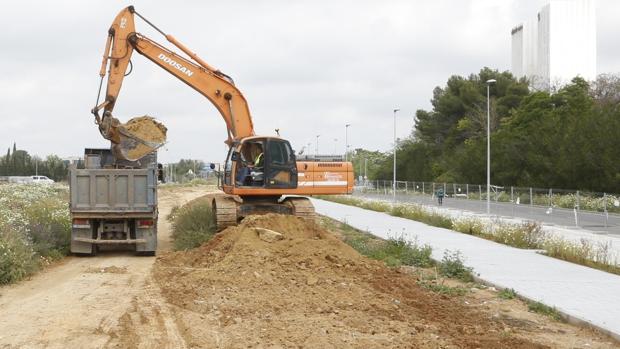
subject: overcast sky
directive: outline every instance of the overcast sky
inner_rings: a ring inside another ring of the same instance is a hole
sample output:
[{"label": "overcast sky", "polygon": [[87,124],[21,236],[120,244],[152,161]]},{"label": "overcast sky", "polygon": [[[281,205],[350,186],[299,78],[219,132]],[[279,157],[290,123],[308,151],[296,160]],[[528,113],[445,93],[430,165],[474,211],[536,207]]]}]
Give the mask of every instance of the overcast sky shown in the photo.
[{"label": "overcast sky", "polygon": [[[402,109],[397,115],[397,137],[405,137],[410,133],[416,109],[429,109],[432,90],[454,74],[465,75],[478,72],[484,66],[505,70],[510,70],[510,29],[533,15],[548,1],[543,0],[323,1],[249,1],[133,1],[137,11],[188,46],[208,62],[232,77],[249,102],[257,134],[272,135],[277,127],[297,151],[310,142],[312,154],[319,134],[319,153],[344,152],[345,124],[353,124],[349,129],[349,146],[385,151],[392,146],[393,107]],[[41,156],[54,153],[63,156],[81,155],[84,147],[106,147],[110,145],[99,134],[89,111],[95,102],[99,79],[98,72],[108,28],[117,13],[131,2],[107,1],[16,1],[4,3],[0,16],[0,150],[16,141],[20,148]],[[168,126],[168,143],[159,156],[164,163],[182,158],[196,158],[208,161],[222,161],[225,155],[225,124],[213,106],[203,97],[135,52],[133,73],[126,78],[115,109],[115,116],[122,121],[144,114],[155,116]],[[598,73],[620,73],[620,49],[617,45],[620,0],[597,0]],[[136,30],[161,43],[166,41],[137,19]]]}]

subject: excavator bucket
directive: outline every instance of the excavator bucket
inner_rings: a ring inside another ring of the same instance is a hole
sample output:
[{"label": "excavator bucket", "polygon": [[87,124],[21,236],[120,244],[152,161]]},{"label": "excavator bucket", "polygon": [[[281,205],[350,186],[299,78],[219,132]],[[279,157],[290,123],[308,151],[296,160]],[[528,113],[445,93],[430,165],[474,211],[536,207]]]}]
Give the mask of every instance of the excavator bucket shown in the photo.
[{"label": "excavator bucket", "polygon": [[147,116],[143,116],[130,119],[127,123],[119,125],[117,129],[120,142],[113,144],[113,151],[117,156],[130,161],[135,161],[155,151],[160,147],[164,145],[166,141],[167,128],[162,124],[151,117]]}]

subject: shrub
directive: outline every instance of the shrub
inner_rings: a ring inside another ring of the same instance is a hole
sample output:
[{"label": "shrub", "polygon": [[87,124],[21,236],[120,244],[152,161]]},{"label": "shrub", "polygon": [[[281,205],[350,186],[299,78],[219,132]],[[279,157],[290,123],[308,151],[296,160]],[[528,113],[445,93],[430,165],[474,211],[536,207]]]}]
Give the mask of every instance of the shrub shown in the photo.
[{"label": "shrub", "polygon": [[194,248],[211,239],[216,231],[216,223],[213,214],[210,200],[206,199],[199,199],[189,203],[176,211],[173,223],[173,235],[174,245],[176,250],[185,250]]},{"label": "shrub", "polygon": [[0,226],[0,285],[15,282],[35,272],[39,267],[39,261],[34,250],[22,233],[16,232],[5,226]]},{"label": "shrub", "polygon": [[469,218],[462,219],[458,219],[454,221],[453,225],[453,229],[462,233],[473,235],[480,236],[484,234],[484,224],[481,219]]},{"label": "shrub", "polygon": [[14,282],[33,273],[45,262],[64,256],[69,250],[71,226],[68,204],[68,191],[66,186],[60,185],[45,186],[8,184],[0,186],[0,284]]},{"label": "shrub", "polygon": [[528,249],[538,249],[542,247],[544,242],[546,239],[546,235],[539,224],[534,222],[528,222],[520,225],[504,224],[499,225],[495,232],[492,233],[491,240],[514,247]]},{"label": "shrub", "polygon": [[25,213],[28,223],[26,227],[32,241],[34,250],[43,257],[59,258],[65,255],[69,252],[71,233],[71,226],[69,213],[62,203],[58,202],[58,198],[44,198],[33,203],[25,209]]},{"label": "shrub", "polygon": [[441,275],[446,277],[459,279],[466,282],[470,282],[473,281],[472,268],[466,267],[464,264],[461,252],[457,251],[451,252],[453,251],[446,250],[442,259],[438,266],[438,270]]}]

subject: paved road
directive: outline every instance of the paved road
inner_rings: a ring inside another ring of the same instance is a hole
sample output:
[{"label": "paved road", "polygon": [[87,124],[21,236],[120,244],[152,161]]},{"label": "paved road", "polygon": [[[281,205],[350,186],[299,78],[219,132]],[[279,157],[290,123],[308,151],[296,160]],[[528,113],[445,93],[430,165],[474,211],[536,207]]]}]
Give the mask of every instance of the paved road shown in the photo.
[{"label": "paved road", "polygon": [[466,265],[473,268],[480,278],[503,288],[511,288],[524,297],[553,306],[565,314],[589,323],[613,334],[620,340],[620,276],[611,274],[541,255],[532,250],[518,249],[472,236],[406,219],[391,216],[387,214],[321,200],[311,199],[317,212],[341,221],[345,221],[352,226],[383,238],[388,238],[398,234],[410,241],[417,239],[418,243],[431,245],[433,258],[441,259],[445,250],[459,251],[464,255]]},{"label": "paved road", "polygon": [[[594,233],[601,234],[620,235],[620,215],[586,211],[579,211],[576,224],[574,210],[555,208],[551,210],[547,207],[524,205],[518,205],[510,203],[495,202],[491,202],[491,214],[507,217],[514,217],[541,222],[544,224],[551,224],[568,227],[574,227],[588,230]],[[473,200],[449,198],[444,198],[442,207],[469,211],[482,214],[486,212],[486,201]],[[396,198],[400,202],[408,202],[434,206],[437,206],[437,201],[426,195],[398,194]],[[382,194],[355,192],[354,195],[364,197],[387,200],[392,200],[392,196]]]}]

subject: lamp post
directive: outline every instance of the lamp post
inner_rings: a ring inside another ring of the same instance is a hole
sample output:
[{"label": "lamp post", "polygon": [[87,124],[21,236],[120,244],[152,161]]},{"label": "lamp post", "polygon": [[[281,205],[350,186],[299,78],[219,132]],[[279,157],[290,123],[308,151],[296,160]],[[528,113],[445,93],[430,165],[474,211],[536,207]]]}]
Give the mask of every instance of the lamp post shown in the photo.
[{"label": "lamp post", "polygon": [[394,131],[393,136],[394,148],[394,152],[393,157],[394,155],[393,162],[393,200],[396,201],[396,145],[397,147],[396,140],[396,113],[401,109],[397,108],[393,109],[394,121]]},{"label": "lamp post", "polygon": [[486,81],[487,85],[487,202],[486,207],[487,215],[490,215],[490,84],[496,82],[496,79],[490,79]]},{"label": "lamp post", "polygon": [[318,142],[320,135],[316,135],[316,141],[315,152],[315,156],[318,156]]},{"label": "lamp post", "polygon": [[336,138],[334,138],[334,155],[338,154],[337,153],[337,143],[338,139]]},{"label": "lamp post", "polygon": [[348,127],[352,126],[350,125],[352,124],[346,124],[345,127],[345,161],[348,161]]}]

